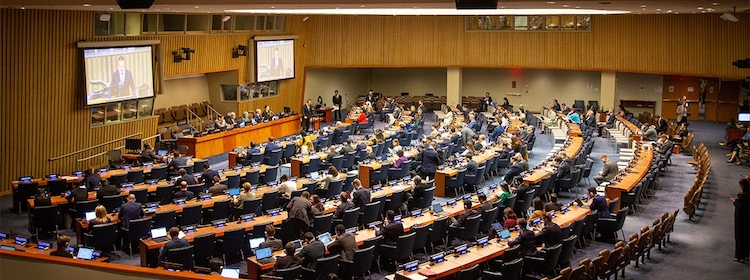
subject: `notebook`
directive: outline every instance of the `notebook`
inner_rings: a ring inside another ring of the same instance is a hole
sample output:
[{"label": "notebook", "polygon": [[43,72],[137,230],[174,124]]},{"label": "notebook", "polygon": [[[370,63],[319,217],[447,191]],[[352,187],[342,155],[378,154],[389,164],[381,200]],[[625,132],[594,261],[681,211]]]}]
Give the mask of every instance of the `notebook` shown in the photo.
[{"label": "notebook", "polygon": [[265,248],[261,248],[256,250],[255,254],[258,261],[263,264],[276,261],[275,257],[273,257],[272,250],[269,246]]},{"label": "notebook", "polygon": [[151,237],[154,241],[159,242],[163,242],[168,240],[167,236],[167,232],[166,227],[159,227],[161,228],[151,229]]},{"label": "notebook", "polygon": [[225,278],[238,279],[239,279],[240,273],[240,269],[238,268],[222,268],[222,270],[220,276]]},{"label": "notebook", "polygon": [[332,238],[330,234],[330,233],[327,232],[322,234],[317,237],[319,241],[323,242],[326,246],[332,242],[333,242]]},{"label": "notebook", "polygon": [[76,257],[77,259],[88,260],[92,260],[94,257],[94,248],[88,247],[79,247],[78,250]]}]

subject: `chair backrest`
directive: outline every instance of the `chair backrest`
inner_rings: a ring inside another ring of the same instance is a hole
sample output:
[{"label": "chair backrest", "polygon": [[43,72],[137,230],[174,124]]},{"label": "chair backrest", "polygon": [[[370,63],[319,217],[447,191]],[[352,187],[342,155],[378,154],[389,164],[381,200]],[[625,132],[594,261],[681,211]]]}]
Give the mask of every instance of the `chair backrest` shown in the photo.
[{"label": "chair backrest", "polygon": [[519,258],[521,246],[518,244],[516,245],[511,247],[507,249],[506,249],[501,258],[503,262],[507,263]]},{"label": "chair backrest", "polygon": [[392,193],[391,196],[386,199],[385,211],[386,210],[391,210],[398,211],[398,209],[402,206],[404,193],[403,191],[399,191]]},{"label": "chair backrest", "polygon": [[619,197],[617,197],[610,201],[609,206],[608,204],[609,209],[609,213],[614,213],[618,212],[616,211],[619,204]]},{"label": "chair backrest", "polygon": [[265,163],[267,164],[272,165],[278,165],[282,155],[282,149],[272,150],[269,156],[269,160]]},{"label": "chair backrest", "polygon": [[117,223],[108,223],[104,224],[93,225],[91,243],[86,245],[95,247],[98,250],[105,252],[109,252],[115,243],[117,239]]},{"label": "chair backrest", "polygon": [[448,223],[447,222],[448,218],[447,216],[445,217],[439,218],[434,221],[432,225],[432,231],[430,232],[429,241],[434,243],[443,240],[447,234]]},{"label": "chair backrest", "polygon": [[426,208],[432,205],[433,200],[436,187],[432,187],[430,188],[425,190],[420,198],[418,203],[416,206],[417,208],[422,209]]},{"label": "chair backrest", "polygon": [[122,196],[118,194],[110,196],[105,196],[100,199],[100,204],[104,206],[107,211],[107,212],[111,213],[116,211],[123,203],[123,196]]},{"label": "chair backrest", "polygon": [[258,169],[254,169],[254,170],[247,171],[245,177],[245,181],[249,182],[251,185],[255,185],[259,184],[260,174]]},{"label": "chair backrest", "polygon": [[142,183],[145,181],[144,178],[144,173],[143,169],[138,169],[140,170],[132,170],[128,171],[127,176],[127,180],[128,182],[132,182],[136,184]]},{"label": "chair backrest", "polygon": [[222,237],[223,242],[221,247],[222,253],[227,254],[235,254],[241,250],[247,249],[248,244],[245,239],[245,228],[238,228],[236,229],[226,231]]},{"label": "chair backrest", "polygon": [[392,258],[397,261],[407,259],[411,254],[413,250],[416,237],[416,232],[409,232],[411,233],[401,235],[397,241],[397,246]]},{"label": "chair backrest", "polygon": [[501,271],[503,276],[504,276],[503,280],[516,280],[521,279],[521,273],[523,266],[523,258],[518,258],[509,262],[505,262],[503,266]]},{"label": "chair backrest", "polygon": [[167,254],[167,259],[169,262],[178,263],[182,265],[182,270],[188,271],[193,269],[193,256],[194,246],[190,245],[192,246],[182,247],[183,248],[170,249]]},{"label": "chair backrest", "polygon": [[183,207],[180,220],[179,218],[179,225],[181,226],[192,225],[196,225],[201,223],[202,215],[202,204],[197,204],[195,205],[187,206]]},{"label": "chair backrest", "polygon": [[275,166],[267,167],[262,181],[261,184],[268,184],[269,182],[273,182],[277,181],[278,175],[278,171],[279,165],[273,165]]},{"label": "chair backrest", "polygon": [[159,180],[168,178],[167,177],[168,172],[168,168],[165,164],[164,166],[151,167],[150,174],[149,178],[152,179],[159,179]]},{"label": "chair backrest", "polygon": [[164,227],[168,229],[175,226],[176,224],[176,214],[175,210],[169,210],[171,211],[158,212],[153,216],[152,225],[153,228],[157,228]]},{"label": "chair backrest", "polygon": [[227,199],[223,200],[214,202],[213,211],[211,211],[211,217],[210,217],[212,221],[214,220],[225,219],[229,217],[230,207],[230,199]]},{"label": "chair backrest", "polygon": [[108,178],[108,182],[112,185],[114,185],[118,187],[119,188],[121,187],[123,183],[127,182],[128,173],[123,173],[121,174],[115,174],[111,176]]},{"label": "chair backrest", "polygon": [[60,195],[68,190],[67,181],[62,179],[58,179],[56,180],[48,180],[47,182],[47,186],[46,186],[52,196],[56,196]]},{"label": "chair backrest", "polygon": [[575,249],[575,243],[578,237],[574,235],[563,239],[561,252],[557,263],[562,267],[570,266],[570,259]]},{"label": "chair backrest", "polygon": [[502,274],[503,273],[485,270],[483,272],[482,270],[482,275],[481,280],[501,280],[505,279]]},{"label": "chair backrest", "polygon": [[415,226],[410,231],[416,234],[415,236],[413,248],[414,251],[424,248],[429,240],[430,234],[431,225],[429,224],[420,226],[419,225]]},{"label": "chair backrest", "polygon": [[152,218],[148,218],[134,219],[129,221],[129,226],[127,234],[127,240],[134,243],[139,241],[143,237],[149,237],[152,226]]},{"label": "chair backrest", "polygon": [[301,265],[291,267],[282,269],[278,269],[274,270],[274,276],[278,277],[283,280],[291,280],[298,279],[301,277],[302,267]]},{"label": "chair backrest", "polygon": [[477,215],[467,218],[465,224],[464,229],[459,232],[456,237],[463,240],[473,240],[478,232],[481,220],[481,215]]},{"label": "chair backrest", "polygon": [[161,186],[157,187],[156,192],[156,196],[157,202],[158,200],[161,205],[164,205],[172,203],[174,196],[174,186],[170,185],[165,185],[167,186]]},{"label": "chair backrest", "polygon": [[331,159],[331,165],[333,166],[338,170],[342,170],[343,166],[344,159],[344,155],[340,155],[336,156]]},{"label": "chair backrest", "polygon": [[481,216],[481,220],[480,224],[479,229],[478,231],[484,233],[489,232],[490,228],[492,228],[492,223],[494,223],[497,217],[498,213],[498,208],[496,207],[491,208],[493,209],[485,210],[485,211]]},{"label": "chair backrest", "polygon": [[36,206],[30,210],[33,224],[34,228],[53,229],[57,224],[59,220],[59,216],[58,205],[50,205],[46,206]]},{"label": "chair backrest", "polygon": [[345,162],[343,163],[343,167],[347,169],[349,169],[353,166],[354,166],[356,159],[356,151],[352,151],[354,152],[347,153]]},{"label": "chair backrest", "polygon": [[342,187],[342,191],[352,192],[353,190],[352,181],[358,178],[358,174],[354,173],[351,174],[348,174]]},{"label": "chair backrest", "polygon": [[[200,193],[204,193],[205,191],[204,184],[195,184],[193,185],[188,185],[187,190],[193,192],[197,197]],[[207,181],[208,183],[208,180]]]},{"label": "chair backrest", "polygon": [[256,198],[252,199],[243,201],[243,207],[241,213],[242,215],[247,214],[253,213],[254,214],[259,214],[261,210],[262,198]]},{"label": "chair backrest", "polygon": [[320,164],[321,160],[320,157],[314,156],[312,157],[310,157],[309,162],[307,166],[307,173],[317,171],[321,170],[320,169]]},{"label": "chair backrest", "polygon": [[345,228],[349,228],[357,226],[357,223],[359,215],[359,207],[356,207],[345,211],[343,215],[343,224]]},{"label": "chair backrest", "polygon": [[517,198],[518,197],[517,193],[515,193],[510,196],[504,201],[503,206],[508,207],[512,207],[516,204]]},{"label": "chair backrest", "polygon": [[250,159],[251,162],[254,163],[259,163],[263,161],[264,155],[261,153],[252,153]]},{"label": "chair backrest", "polygon": [[326,232],[330,232],[333,217],[333,213],[323,215],[315,216],[313,222],[313,230],[315,235],[318,235]]},{"label": "chair backrest", "polygon": [[371,246],[366,248],[357,250],[354,255],[352,269],[350,274],[354,276],[362,275],[369,272],[372,263],[375,247]]},{"label": "chair backrest", "polygon": [[250,234],[250,238],[256,238],[265,237],[265,227],[268,225],[273,225],[273,221],[270,221],[261,223],[254,225],[252,230]]},{"label": "chair backrest", "polygon": [[89,200],[87,201],[79,201],[75,203],[76,214],[80,217],[75,217],[78,218],[84,218],[86,212],[94,212],[96,207],[100,204],[98,200]]},{"label": "chair backrest", "polygon": [[333,196],[341,193],[343,188],[344,179],[337,179],[339,180],[334,180],[329,182],[328,187],[328,194],[329,196]]},{"label": "chair backrest", "polygon": [[234,188],[239,188],[240,186],[240,174],[238,173],[230,175],[228,175],[226,176],[227,184],[227,188],[231,189]]},{"label": "chair backrest", "polygon": [[331,273],[337,273],[338,275],[339,269],[339,263],[340,255],[337,254],[332,256],[317,259],[315,266],[314,265],[316,275],[325,276],[329,275]]},{"label": "chair backrest", "polygon": [[264,192],[262,200],[263,200],[261,207],[262,205],[262,211],[264,212],[270,209],[277,208],[278,206],[278,191],[269,191],[265,193]]},{"label": "chair backrest", "polygon": [[480,278],[480,273],[479,264],[475,264],[474,266],[459,271],[457,279],[460,280],[476,280]]},{"label": "chair backrest", "polygon": [[286,160],[290,158],[295,155],[296,145],[293,143],[287,143],[287,144],[284,148],[284,153],[283,151],[281,159],[282,158]]},{"label": "chair backrest", "polygon": [[383,204],[379,201],[375,201],[373,202],[367,203],[364,208],[364,213],[362,218],[360,224],[365,225],[366,225],[377,220],[378,216],[381,212],[380,210],[381,208],[381,204]]}]

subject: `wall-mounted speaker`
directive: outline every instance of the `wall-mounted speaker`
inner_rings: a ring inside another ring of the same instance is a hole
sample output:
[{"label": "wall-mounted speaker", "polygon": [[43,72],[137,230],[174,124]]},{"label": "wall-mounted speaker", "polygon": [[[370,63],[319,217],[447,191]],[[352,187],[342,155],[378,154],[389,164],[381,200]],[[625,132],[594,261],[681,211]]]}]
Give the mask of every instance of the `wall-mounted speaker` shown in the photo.
[{"label": "wall-mounted speaker", "polygon": [[118,6],[122,9],[149,9],[152,5],[154,1],[155,0],[117,0]]}]

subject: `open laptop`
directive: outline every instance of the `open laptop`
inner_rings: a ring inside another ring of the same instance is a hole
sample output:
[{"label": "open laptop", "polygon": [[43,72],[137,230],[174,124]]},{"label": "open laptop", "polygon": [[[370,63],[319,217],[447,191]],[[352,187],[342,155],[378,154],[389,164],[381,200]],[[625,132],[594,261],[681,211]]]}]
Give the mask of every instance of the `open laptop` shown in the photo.
[{"label": "open laptop", "polygon": [[85,220],[88,221],[92,220],[96,218],[95,212],[91,211],[93,212],[85,212]]},{"label": "open laptop", "polygon": [[167,150],[158,150],[157,153],[158,156],[166,156],[167,154]]},{"label": "open laptop", "polygon": [[240,188],[231,188],[228,190],[228,194],[231,196],[239,195],[240,193]]},{"label": "open laptop", "polygon": [[443,215],[447,215],[448,213],[444,211],[441,204],[437,203],[437,204],[432,205],[433,213],[433,215],[441,216]]},{"label": "open laptop", "polygon": [[273,255],[272,253],[272,249],[269,247],[265,247],[267,248],[260,248],[256,250],[256,257],[258,261],[262,264],[270,263],[276,261],[276,259]]},{"label": "open laptop", "polygon": [[261,237],[259,238],[253,238],[248,241],[249,242],[249,246],[252,252],[255,254],[255,252],[259,247],[262,242],[265,241],[265,238]]},{"label": "open laptop", "polygon": [[167,232],[166,227],[159,227],[161,228],[151,229],[151,238],[156,242],[163,242],[168,241]]},{"label": "open laptop", "polygon": [[319,173],[318,171],[314,171],[310,173],[310,179],[313,180],[317,181],[320,177]]},{"label": "open laptop", "polygon": [[293,243],[295,247],[295,254],[301,250],[303,246],[303,245],[302,241],[298,239],[299,240],[296,240],[292,241],[292,245]]},{"label": "open laptop", "polygon": [[508,229],[504,229],[498,232],[498,238],[503,239],[501,240],[506,240],[510,238],[511,237],[510,233]]},{"label": "open laptop", "polygon": [[78,251],[76,257],[77,259],[88,260],[92,260],[94,257],[94,248],[90,247],[82,247],[84,246],[80,247],[79,246]]},{"label": "open laptop", "polygon": [[240,269],[238,268],[222,268],[220,276],[224,278],[237,279],[239,279],[240,273]]},{"label": "open laptop", "polygon": [[327,246],[329,244],[333,242],[333,240],[330,234],[331,233],[326,232],[318,236],[317,239],[322,242]]}]

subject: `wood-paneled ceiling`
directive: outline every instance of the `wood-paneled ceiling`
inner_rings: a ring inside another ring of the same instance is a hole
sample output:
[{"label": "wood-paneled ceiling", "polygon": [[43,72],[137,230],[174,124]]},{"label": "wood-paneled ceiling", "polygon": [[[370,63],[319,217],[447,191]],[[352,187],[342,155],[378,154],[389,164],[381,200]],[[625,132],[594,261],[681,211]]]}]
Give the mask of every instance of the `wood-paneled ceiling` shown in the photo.
[{"label": "wood-paneled ceiling", "polygon": [[[223,13],[227,10],[248,9],[301,9],[300,14],[305,14],[304,9],[359,8],[451,8],[455,7],[454,0],[311,0],[156,0],[150,10],[135,10],[140,12],[171,13]],[[638,1],[616,0],[587,0],[565,1],[561,0],[535,1],[498,0],[498,9],[587,9],[628,11],[633,14],[664,14],[707,13],[746,12],[750,9],[750,0],[690,0],[678,1],[644,0]],[[3,0],[0,8],[73,10],[116,11],[121,11],[114,0]]]}]

